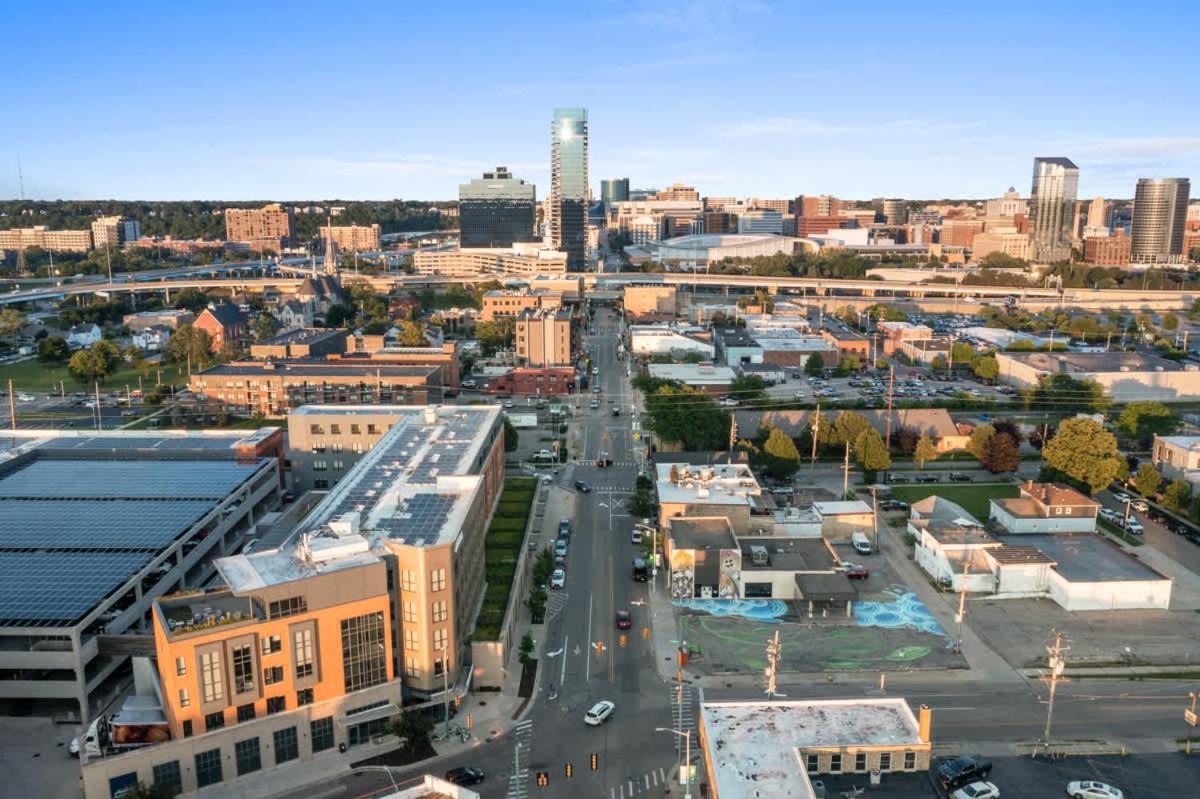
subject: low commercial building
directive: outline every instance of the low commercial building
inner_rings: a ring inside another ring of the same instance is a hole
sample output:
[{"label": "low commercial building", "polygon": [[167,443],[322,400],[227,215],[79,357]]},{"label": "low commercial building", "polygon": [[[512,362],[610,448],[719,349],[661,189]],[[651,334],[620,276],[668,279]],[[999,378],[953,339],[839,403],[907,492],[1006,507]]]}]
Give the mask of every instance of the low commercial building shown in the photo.
[{"label": "low commercial building", "polygon": [[913,363],[927,366],[933,364],[939,357],[944,360],[948,360],[953,342],[951,338],[943,336],[920,340],[908,340],[903,342],[897,352],[907,358]]},{"label": "low commercial building", "polygon": [[999,368],[998,378],[1001,382],[1020,387],[1036,386],[1043,375],[1066,374],[1078,380],[1090,380],[1100,385],[1115,402],[1154,400],[1166,402],[1200,399],[1200,372],[1195,367],[1150,354],[1137,352],[1001,352],[996,355]]},{"label": "low commercial building", "polygon": [[743,598],[772,598],[805,603],[810,618],[819,610],[826,613],[835,608],[849,617],[852,613],[853,603],[858,597],[857,591],[841,566],[842,562],[826,539],[818,538],[794,539],[776,536],[743,536],[738,538],[741,555],[740,587]]},{"label": "low commercial building", "polygon": [[858,774],[907,772],[916,773],[930,769],[932,710],[922,705],[918,720],[901,697],[839,700],[783,700],[732,702],[706,702],[701,705],[699,733],[711,799],[817,799],[812,780],[826,774]]},{"label": "low commercial building", "polygon": [[350,473],[315,507],[281,548],[222,558],[217,564],[224,584],[220,589],[163,598],[154,607],[156,674],[172,740],[84,764],[84,782],[88,795],[104,795],[104,788],[120,782],[165,782],[166,773],[185,792],[251,778],[265,766],[309,761],[332,749],[356,747],[383,733],[405,703],[425,701],[462,687],[463,646],[472,630],[485,585],[484,536],[503,481],[503,440],[499,408],[442,407],[396,409],[396,422]]},{"label": "low commercial building", "polygon": [[623,289],[623,303],[624,311],[631,320],[662,319],[674,319],[678,311],[677,300],[677,287],[673,285],[625,285]]},{"label": "low commercial building", "polygon": [[705,360],[710,361],[714,359],[715,346],[704,328],[688,326],[630,325],[629,330],[631,350],[635,354],[643,356],[666,355],[681,357],[688,353],[697,353]]},{"label": "low commercial building", "polygon": [[1023,331],[1017,331],[1000,328],[995,328],[976,326],[961,329],[958,334],[969,342],[998,349],[1005,349],[1015,344],[1027,342],[1034,347],[1042,347],[1051,345],[1051,339]]},{"label": "low commercial building", "polygon": [[515,318],[525,310],[558,309],[563,305],[563,295],[561,291],[523,289],[497,289],[486,292],[482,298],[480,321],[489,322],[502,318]]},{"label": "low commercial building", "polygon": [[646,242],[637,248],[626,248],[631,260],[635,263],[646,260],[683,267],[700,267],[730,259],[746,259],[793,253],[800,247],[815,249],[812,245],[805,246],[801,239],[770,234],[711,234],[703,233]]},{"label": "low commercial building", "polygon": [[250,356],[255,359],[317,359],[345,353],[347,348],[348,332],[340,329],[318,328],[300,328],[283,333],[260,342],[250,344]]},{"label": "low commercial building", "polygon": [[864,533],[873,539],[875,528],[875,514],[871,505],[862,500],[813,502],[812,507],[821,521],[822,536],[829,541],[849,541],[853,533]]},{"label": "low commercial building", "polygon": [[650,363],[645,366],[647,373],[653,378],[675,381],[703,392],[711,396],[718,397],[729,393],[732,382],[737,376],[731,367],[708,364],[666,364]]},{"label": "low commercial building", "polygon": [[1181,479],[1186,480],[1194,485],[1200,484],[1200,436],[1159,436],[1155,435],[1152,453],[1152,463],[1167,480]]},{"label": "low commercial building", "polygon": [[1020,497],[990,499],[989,521],[996,523],[1012,534],[1074,533],[1095,531],[1100,503],[1076,490],[1065,485],[1027,481],[1020,488]]},{"label": "low commercial building", "polygon": [[176,310],[170,309],[140,312],[124,315],[122,322],[132,333],[152,327],[165,327],[174,330],[184,325],[191,324],[195,321],[195,314],[189,310],[183,309]]},{"label": "low commercial building", "polygon": [[441,401],[443,393],[442,370],[438,365],[408,365],[380,364],[367,361],[313,361],[292,359],[275,361],[236,361],[216,366],[192,376],[188,387],[202,402],[213,403],[234,414],[275,416],[307,404],[422,404]]},{"label": "low commercial building", "polygon": [[571,312],[565,309],[525,310],[517,317],[515,327],[515,350],[518,363],[523,366],[538,367],[562,367],[574,365],[576,354],[575,326]]},{"label": "low commercial building", "polygon": [[572,392],[576,385],[574,368],[515,368],[492,379],[487,385],[488,393],[500,395],[535,397],[549,397],[566,395]]},{"label": "low commercial building", "polygon": [[876,328],[882,337],[882,346],[884,355],[892,355],[908,341],[919,341],[933,338],[933,330],[925,325],[912,323],[905,321],[882,321],[877,323]]},{"label": "low commercial building", "polygon": [[807,335],[790,328],[770,328],[753,330],[737,327],[719,329],[715,334],[720,360],[729,365],[748,363],[767,363],[788,367],[803,368],[811,356],[815,354],[821,357],[826,366],[836,366],[839,359],[839,352],[835,344],[819,335]]},{"label": "low commercial building", "polygon": [[655,465],[660,524],[667,525],[673,517],[726,517],[734,535],[770,534],[774,521],[770,513],[775,505],[763,493],[748,464],[717,464],[706,466],[661,462]]},{"label": "low commercial building", "polygon": [[413,269],[419,275],[450,277],[467,277],[490,273],[521,275],[561,274],[566,272],[567,254],[561,251],[545,249],[539,244],[526,244],[516,243],[512,248],[494,249],[490,248],[447,250],[422,250],[413,255]]},{"label": "low commercial building", "polygon": [[728,518],[724,516],[697,517],[674,517],[666,520],[666,534],[664,540],[664,555],[669,568],[669,585],[672,599],[735,599],[741,597],[742,554]]},{"label": "low commercial building", "polygon": [[868,336],[853,329],[838,320],[828,320],[819,332],[822,338],[833,345],[836,349],[839,360],[851,356],[859,359],[860,363],[866,365],[872,354],[872,342]]},{"label": "low commercial building", "polygon": [[137,431],[94,432],[15,430],[7,434],[0,451],[0,642],[0,715],[35,715],[88,724],[123,690],[131,652],[150,652],[151,606],[157,596],[204,585],[213,575],[213,559],[237,551],[261,519],[279,505],[283,435],[276,427],[256,431],[155,432]]}]

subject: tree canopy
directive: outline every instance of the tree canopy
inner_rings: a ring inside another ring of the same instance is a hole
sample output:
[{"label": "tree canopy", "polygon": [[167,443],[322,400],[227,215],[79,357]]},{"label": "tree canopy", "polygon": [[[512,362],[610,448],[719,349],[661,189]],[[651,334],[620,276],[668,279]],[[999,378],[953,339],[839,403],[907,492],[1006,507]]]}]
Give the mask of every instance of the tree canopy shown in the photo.
[{"label": "tree canopy", "polygon": [[663,384],[646,394],[646,426],[664,441],[681,444],[685,449],[693,451],[715,451],[728,445],[729,417],[708,394],[689,387],[672,384]]},{"label": "tree canopy", "polygon": [[1091,418],[1080,417],[1063,421],[1054,436],[1045,445],[1042,452],[1045,464],[1058,472],[1071,478],[1086,486],[1093,494],[1105,488],[1119,476],[1122,470],[1123,462],[1119,454],[1115,437]]},{"label": "tree canopy", "polygon": [[1182,423],[1181,419],[1173,413],[1171,409],[1161,402],[1144,401],[1131,403],[1122,410],[1116,425],[1119,430],[1143,446],[1149,446],[1155,435],[1163,436],[1170,435],[1177,431]]}]

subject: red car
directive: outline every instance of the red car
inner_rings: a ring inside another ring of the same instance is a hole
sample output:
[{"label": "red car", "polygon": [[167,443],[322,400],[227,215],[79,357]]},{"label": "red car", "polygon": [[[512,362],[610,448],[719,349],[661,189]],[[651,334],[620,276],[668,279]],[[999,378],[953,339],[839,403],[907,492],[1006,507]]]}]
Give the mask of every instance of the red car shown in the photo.
[{"label": "red car", "polygon": [[622,630],[627,630],[632,628],[632,623],[631,614],[627,611],[618,611],[616,614],[616,628]]},{"label": "red car", "polygon": [[863,566],[855,564],[846,564],[845,572],[848,579],[867,579],[869,576],[869,570]]}]

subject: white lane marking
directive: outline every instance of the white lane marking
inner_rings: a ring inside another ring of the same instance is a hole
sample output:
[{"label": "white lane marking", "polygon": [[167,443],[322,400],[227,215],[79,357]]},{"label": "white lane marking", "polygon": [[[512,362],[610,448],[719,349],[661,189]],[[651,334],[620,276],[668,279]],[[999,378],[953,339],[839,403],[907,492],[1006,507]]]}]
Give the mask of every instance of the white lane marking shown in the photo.
[{"label": "white lane marking", "polygon": [[562,649],[558,651],[563,654],[562,661],[560,679],[560,690],[565,684],[565,674],[567,662],[567,658],[566,654],[567,650],[568,636],[564,634],[564,641]]},{"label": "white lane marking", "polygon": [[[589,594],[589,605],[588,624],[587,641],[590,647],[592,639],[592,619],[593,597]],[[585,684],[590,683],[590,666],[591,660],[590,653],[585,649],[586,664],[585,673]]]}]

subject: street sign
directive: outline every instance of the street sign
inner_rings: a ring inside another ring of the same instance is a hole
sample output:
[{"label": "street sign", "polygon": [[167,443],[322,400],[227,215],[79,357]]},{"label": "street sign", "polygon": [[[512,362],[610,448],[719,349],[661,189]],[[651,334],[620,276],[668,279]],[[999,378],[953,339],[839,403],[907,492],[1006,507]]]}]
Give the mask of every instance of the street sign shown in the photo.
[{"label": "street sign", "polygon": [[1197,716],[1197,712],[1190,709],[1185,709],[1184,714],[1185,722],[1192,727],[1198,726]]}]

